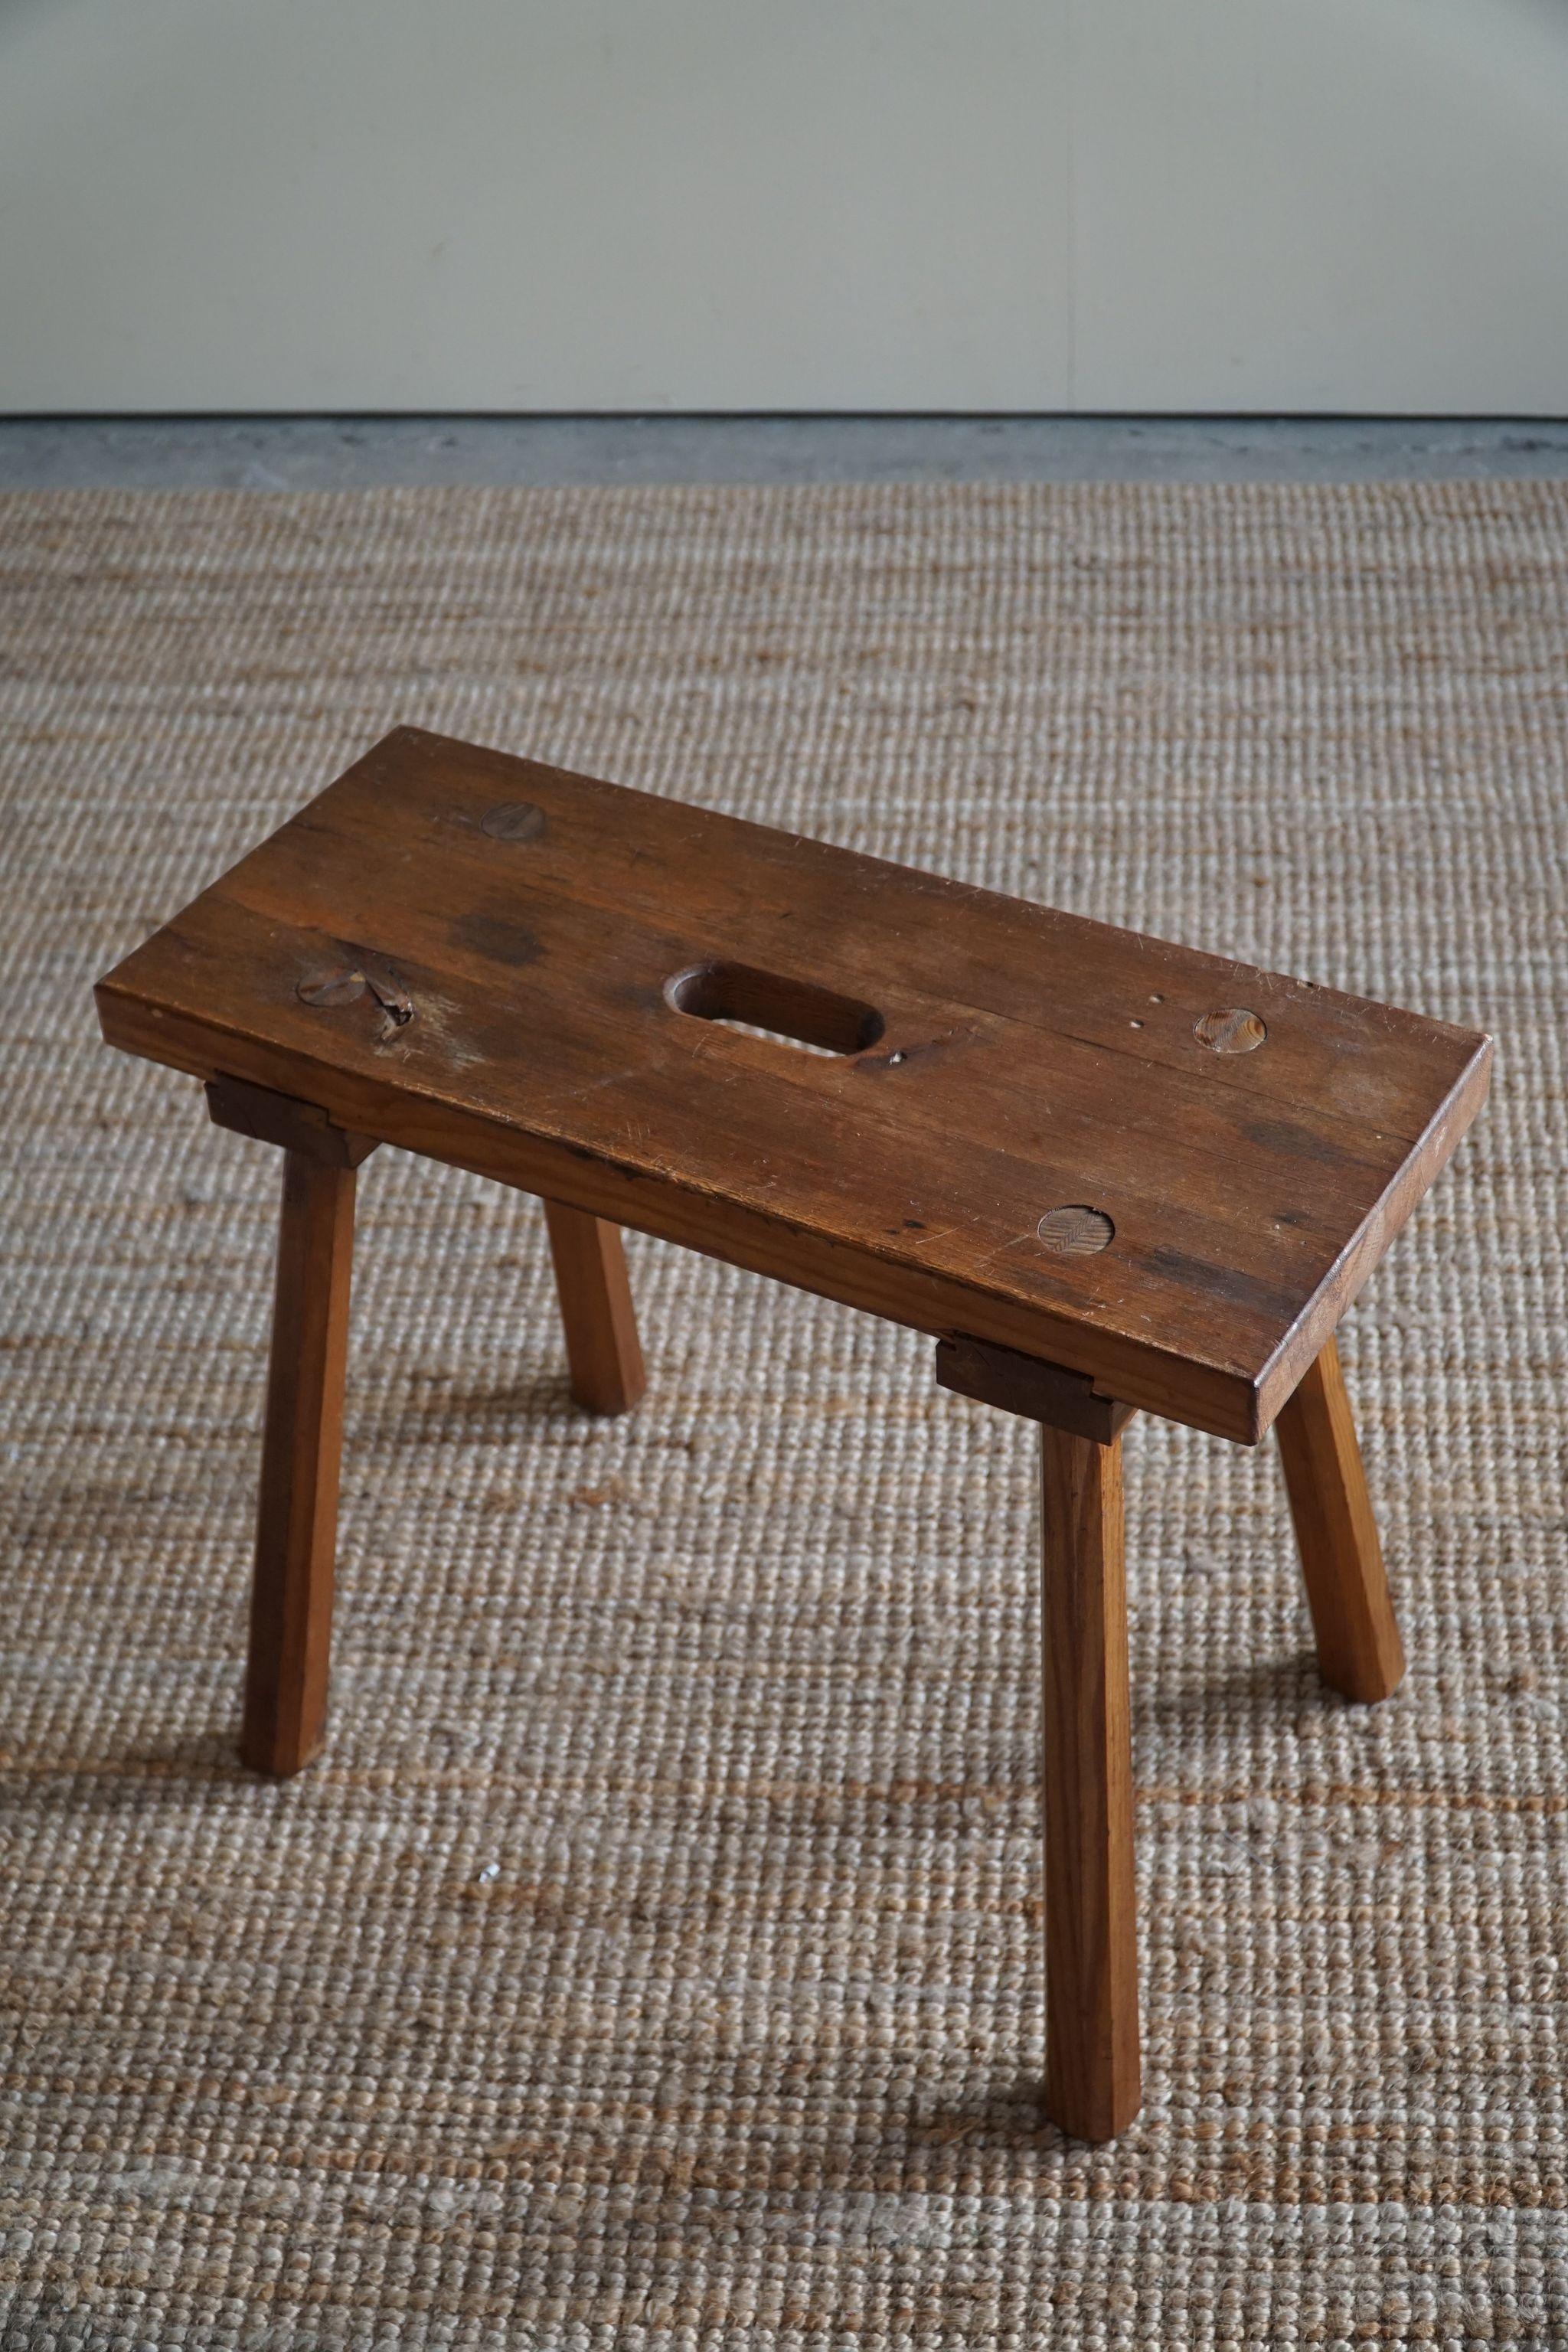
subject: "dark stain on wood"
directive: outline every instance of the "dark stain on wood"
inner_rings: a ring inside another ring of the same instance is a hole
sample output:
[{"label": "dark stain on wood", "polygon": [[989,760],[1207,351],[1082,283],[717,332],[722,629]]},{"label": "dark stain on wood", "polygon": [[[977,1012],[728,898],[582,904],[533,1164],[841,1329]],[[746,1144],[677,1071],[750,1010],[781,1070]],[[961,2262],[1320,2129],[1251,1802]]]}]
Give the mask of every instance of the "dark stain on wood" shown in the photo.
[{"label": "dark stain on wood", "polygon": [[1273,1117],[1245,1120],[1239,1125],[1242,1135],[1263,1150],[1295,1161],[1324,1166],[1342,1166],[1348,1157],[1341,1142],[1333,1135],[1296,1121]]},{"label": "dark stain on wood", "polygon": [[1148,1253],[1149,1260],[1162,1275],[1194,1297],[1204,1297],[1219,1305],[1284,1313],[1290,1294],[1269,1287],[1251,1275],[1187,1253],[1169,1244],[1155,1244]]},{"label": "dark stain on wood", "polygon": [[518,970],[534,961],[542,951],[537,935],[527,924],[507,916],[479,912],[459,916],[449,928],[453,943],[480,957]]}]

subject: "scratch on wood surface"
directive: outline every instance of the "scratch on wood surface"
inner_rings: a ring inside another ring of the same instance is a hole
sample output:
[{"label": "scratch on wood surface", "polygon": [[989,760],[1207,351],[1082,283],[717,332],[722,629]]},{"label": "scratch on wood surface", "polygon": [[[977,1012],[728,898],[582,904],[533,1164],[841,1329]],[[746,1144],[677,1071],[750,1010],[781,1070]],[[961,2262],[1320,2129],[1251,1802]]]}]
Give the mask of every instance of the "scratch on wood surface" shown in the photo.
[{"label": "scratch on wood surface", "polygon": [[1037,1227],[1032,1224],[1020,1234],[1005,1237],[974,1261],[976,1271],[990,1265],[1011,1251],[1035,1243],[1037,1238]]},{"label": "scratch on wood surface", "polygon": [[616,1068],[572,1087],[565,1098],[567,1102],[575,1103],[593,1094],[620,1084],[638,1075],[638,1066],[633,1065]]},{"label": "scratch on wood surface", "polygon": [[455,1071],[487,1063],[491,1057],[480,1047],[468,1043],[455,1024],[459,1011],[448,1000],[422,993],[417,1026],[384,1020],[377,1045],[405,1045],[411,1052],[416,1041],[426,1055],[437,1052]]}]

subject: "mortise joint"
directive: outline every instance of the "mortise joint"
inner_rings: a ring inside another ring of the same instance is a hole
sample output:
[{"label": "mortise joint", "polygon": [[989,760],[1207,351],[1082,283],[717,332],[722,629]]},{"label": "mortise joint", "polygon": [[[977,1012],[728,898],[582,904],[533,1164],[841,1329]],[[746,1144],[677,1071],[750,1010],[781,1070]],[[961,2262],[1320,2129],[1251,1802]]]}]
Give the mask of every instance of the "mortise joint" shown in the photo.
[{"label": "mortise joint", "polygon": [[937,1383],[953,1392],[1103,1444],[1113,1443],[1136,1409],[1097,1391],[1091,1376],[1040,1360],[1005,1347],[959,1335],[938,1341],[935,1367]]},{"label": "mortise joint", "polygon": [[337,1127],[323,1109],[288,1096],[226,1076],[220,1076],[204,1087],[212,1123],[242,1136],[279,1146],[318,1164],[350,1169],[357,1167],[377,1147],[375,1139]]}]

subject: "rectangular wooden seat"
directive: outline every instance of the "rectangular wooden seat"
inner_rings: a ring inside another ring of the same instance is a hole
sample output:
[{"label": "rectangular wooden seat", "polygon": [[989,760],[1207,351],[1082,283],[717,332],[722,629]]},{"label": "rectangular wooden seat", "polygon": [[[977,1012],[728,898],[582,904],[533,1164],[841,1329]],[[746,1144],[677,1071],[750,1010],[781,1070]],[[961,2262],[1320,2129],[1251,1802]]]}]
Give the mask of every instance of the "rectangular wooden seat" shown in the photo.
[{"label": "rectangular wooden seat", "polygon": [[311,1760],[324,1735],[355,1170],[384,1140],[543,1196],[575,1397],[595,1412],[629,1410],[645,1380],[618,1227],[626,1223],[934,1335],[939,1383],[1040,1424],[1047,2110],[1067,2131],[1103,2139],[1137,2113],[1140,2075],[1121,1438],[1137,1407],[1250,1444],[1276,1421],[1323,1676],[1352,1699],[1386,1697],[1405,1664],[1333,1338],[1339,1318],[1479,1109],[1490,1044],[1478,1034],[731,818],[405,728],[384,740],[99,983],[100,1019],[110,1043],[202,1076],[217,1123],[282,1148],[285,1171],[241,1751],[258,1769],[286,1776]]},{"label": "rectangular wooden seat", "polygon": [[[925,1330],[985,1339],[1084,1373],[1106,1394],[1245,1443],[1259,1438],[1476,1111],[1486,1085],[1487,1041],[1442,1024],[721,815],[401,728],[122,963],[99,987],[103,1032],[113,1044],[205,1076],[231,1076],[316,1105],[340,1125],[689,1245]],[[821,1051],[738,1033],[726,1020],[785,1033]]]}]

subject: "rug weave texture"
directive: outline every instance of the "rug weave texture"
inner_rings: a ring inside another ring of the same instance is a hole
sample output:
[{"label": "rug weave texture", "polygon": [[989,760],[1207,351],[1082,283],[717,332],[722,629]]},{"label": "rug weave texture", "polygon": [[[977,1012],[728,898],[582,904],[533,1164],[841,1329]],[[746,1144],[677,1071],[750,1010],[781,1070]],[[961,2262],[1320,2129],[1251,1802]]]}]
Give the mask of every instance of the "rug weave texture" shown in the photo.
[{"label": "rug weave texture", "polygon": [[[1568,1536],[1563,1479],[1568,1208],[1568,489],[1532,484],[1352,488],[873,488],[45,496],[0,501],[0,740],[5,811],[0,1664],[5,1896],[0,1952],[0,2347],[9,2352],[420,2352],[426,2347],[1104,2347],[1568,2344]],[[1500,1059],[1491,1108],[1345,1324],[1342,1341],[1412,1664],[1401,1694],[1373,1711],[1338,1701],[1315,1676],[1277,1459],[1140,1420],[1126,1441],[1147,2106],[1116,2145],[1091,2151],[1044,2126],[1033,1433],[935,1390],[929,1341],[635,1236],[628,1245],[651,1381],[637,1414],[606,1425],[571,1408],[538,1204],[386,1150],[362,1173],[331,1738],[322,1763],[283,1788],[242,1774],[235,1749],[278,1175],[273,1153],[208,1128],[195,1085],[100,1047],[89,982],[384,731],[405,719],[740,813],[1493,1031]]]}]

